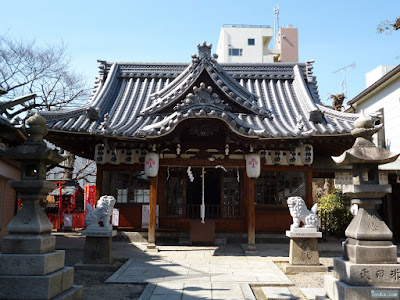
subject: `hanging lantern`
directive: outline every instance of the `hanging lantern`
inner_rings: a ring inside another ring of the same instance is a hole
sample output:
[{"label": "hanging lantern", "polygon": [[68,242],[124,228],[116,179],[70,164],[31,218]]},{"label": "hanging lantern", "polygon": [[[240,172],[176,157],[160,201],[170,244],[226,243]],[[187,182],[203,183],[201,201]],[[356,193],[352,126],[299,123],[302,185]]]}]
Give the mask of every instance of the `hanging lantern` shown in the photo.
[{"label": "hanging lantern", "polygon": [[313,146],[310,144],[306,144],[301,147],[301,160],[303,165],[311,165],[313,162]]},{"label": "hanging lantern", "polygon": [[287,164],[290,165],[295,165],[297,162],[298,159],[297,152],[298,154],[297,149],[293,149],[295,150],[287,151],[286,156]]},{"label": "hanging lantern", "polygon": [[145,156],[145,161],[144,165],[145,169],[145,173],[147,177],[155,177],[158,175],[159,163],[159,156],[157,153],[151,152],[152,153],[147,153]]},{"label": "hanging lantern", "polygon": [[260,157],[258,154],[254,154],[254,153],[246,156],[246,168],[247,176],[250,178],[256,179],[257,178],[260,176],[260,166],[261,164]]}]

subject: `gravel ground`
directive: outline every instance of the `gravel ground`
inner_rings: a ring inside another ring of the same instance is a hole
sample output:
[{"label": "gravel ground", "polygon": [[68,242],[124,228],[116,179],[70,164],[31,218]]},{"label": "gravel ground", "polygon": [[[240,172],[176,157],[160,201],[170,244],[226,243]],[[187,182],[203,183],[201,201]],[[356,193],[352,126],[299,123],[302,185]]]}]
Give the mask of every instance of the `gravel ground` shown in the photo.
[{"label": "gravel ground", "polygon": [[[104,300],[117,299],[115,300],[124,299],[138,299],[146,286],[145,284],[113,284],[103,283],[114,273],[110,271],[98,271],[76,270],[74,272],[74,284],[79,285],[83,285],[83,299],[88,300]],[[65,252],[65,266],[73,266],[77,263],[82,262],[83,258],[83,250],[66,249]]]}]

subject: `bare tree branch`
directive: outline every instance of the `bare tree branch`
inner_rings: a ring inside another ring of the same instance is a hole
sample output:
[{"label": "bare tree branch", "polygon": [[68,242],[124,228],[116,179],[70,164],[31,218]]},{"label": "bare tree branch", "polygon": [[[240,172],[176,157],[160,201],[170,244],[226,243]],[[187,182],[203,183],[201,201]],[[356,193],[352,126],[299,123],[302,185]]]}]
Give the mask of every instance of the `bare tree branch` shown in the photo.
[{"label": "bare tree branch", "polygon": [[393,21],[386,20],[380,23],[377,28],[377,33],[380,33],[378,34],[385,32],[390,33],[393,31],[395,31],[400,30],[400,16]]},{"label": "bare tree branch", "polygon": [[[90,91],[82,77],[71,69],[70,59],[66,45],[62,42],[58,45],[49,45],[41,46],[34,40],[29,41],[13,39],[6,35],[0,35],[0,87],[8,92],[2,97],[10,100],[28,94],[36,94],[36,98],[30,100],[24,103],[6,109],[2,112],[7,118],[11,119],[18,116],[24,119],[28,117],[27,112],[33,109],[50,110],[58,110],[66,107],[77,106],[88,99]],[[95,172],[95,164],[88,162],[79,167],[80,163],[75,163],[75,156],[72,154],[64,165],[64,170],[59,168],[56,172],[63,173],[65,179],[80,179],[86,176],[91,175]]]}]

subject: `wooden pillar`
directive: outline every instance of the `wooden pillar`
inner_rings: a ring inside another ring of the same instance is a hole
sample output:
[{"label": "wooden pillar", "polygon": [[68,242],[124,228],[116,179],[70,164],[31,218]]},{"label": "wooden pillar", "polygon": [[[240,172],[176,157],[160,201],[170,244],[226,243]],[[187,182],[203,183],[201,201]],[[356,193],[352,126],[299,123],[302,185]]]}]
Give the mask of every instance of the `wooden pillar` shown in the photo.
[{"label": "wooden pillar", "polygon": [[149,212],[149,216],[148,237],[148,244],[147,248],[150,249],[155,249],[156,233],[156,218],[157,198],[157,194],[158,176],[151,178],[150,185],[150,197]]},{"label": "wooden pillar", "polygon": [[254,203],[255,199],[255,180],[251,179],[246,175],[244,175],[245,180],[244,183],[244,190],[245,202],[247,206],[247,222],[248,238],[248,242],[247,251],[256,251],[255,242],[255,207]]},{"label": "wooden pillar", "polygon": [[103,182],[103,169],[104,169],[102,165],[97,165],[96,180],[96,186],[95,199],[95,204],[99,200],[101,193],[100,187],[101,189]]},{"label": "wooden pillar", "polygon": [[307,207],[311,208],[313,205],[312,186],[313,175],[312,174],[312,167],[308,165],[306,175],[307,173],[306,182],[306,197],[305,202],[307,206]]}]

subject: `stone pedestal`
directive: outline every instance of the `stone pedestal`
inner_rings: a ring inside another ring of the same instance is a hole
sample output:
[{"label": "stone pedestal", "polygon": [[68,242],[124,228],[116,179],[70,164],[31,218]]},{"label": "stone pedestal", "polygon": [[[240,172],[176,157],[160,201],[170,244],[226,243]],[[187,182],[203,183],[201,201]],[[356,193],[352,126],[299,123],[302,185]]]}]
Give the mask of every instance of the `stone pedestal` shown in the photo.
[{"label": "stone pedestal", "polygon": [[312,272],[325,272],[328,270],[326,266],[320,265],[319,260],[318,243],[317,238],[322,238],[322,233],[317,231],[317,228],[294,228],[290,231],[287,231],[286,234],[290,239],[289,264],[284,267],[285,273]]},{"label": "stone pedestal", "polygon": [[91,231],[85,230],[82,231],[82,235],[86,236],[83,259],[83,263],[77,263],[74,267],[78,269],[95,270],[114,270],[118,268],[120,264],[113,261],[112,248],[112,237],[116,235],[116,230],[95,230]]},{"label": "stone pedestal", "polygon": [[29,137],[25,143],[12,149],[0,149],[0,153],[9,159],[21,162],[21,181],[10,181],[9,185],[18,193],[24,204],[17,214],[7,226],[8,235],[3,239],[0,257],[0,299],[82,299],[82,286],[73,286],[73,268],[64,266],[65,251],[55,251],[55,237],[51,235],[52,225],[48,218],[39,205],[40,200],[46,198],[47,194],[55,188],[56,184],[46,181],[46,172],[48,164],[61,162],[64,158],[59,154],[48,148],[42,137],[48,133],[45,127],[46,120],[37,113],[27,121]]},{"label": "stone pedestal", "polygon": [[347,238],[343,245],[343,258],[335,258],[333,275],[325,276],[325,287],[327,295],[330,299],[372,299],[377,298],[398,299],[400,295],[400,266],[397,262],[397,248],[392,242],[392,233],[385,223],[376,212],[375,206],[381,203],[381,198],[386,194],[391,192],[391,186],[379,184],[378,165],[395,161],[400,154],[394,154],[383,148],[375,146],[372,142],[372,134],[379,130],[381,126],[374,126],[375,120],[370,117],[362,116],[355,121],[355,127],[352,131],[352,135],[357,137],[353,147],[338,157],[331,157],[339,165],[352,165],[353,171],[352,185],[343,185],[343,192],[352,198],[352,204],[357,204],[360,208],[357,214],[347,228],[345,232]]}]

